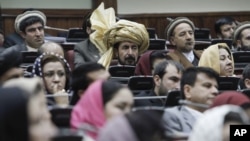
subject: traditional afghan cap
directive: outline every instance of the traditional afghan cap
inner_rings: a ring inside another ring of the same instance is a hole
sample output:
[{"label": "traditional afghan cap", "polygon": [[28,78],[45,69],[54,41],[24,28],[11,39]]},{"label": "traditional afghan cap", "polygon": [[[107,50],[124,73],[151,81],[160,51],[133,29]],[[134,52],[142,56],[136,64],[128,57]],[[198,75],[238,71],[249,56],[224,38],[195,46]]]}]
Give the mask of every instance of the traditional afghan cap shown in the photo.
[{"label": "traditional afghan cap", "polygon": [[15,20],[15,26],[14,24],[16,32],[19,33],[20,31],[20,23],[21,23],[25,20],[30,17],[35,16],[39,18],[43,21],[44,25],[46,25],[46,18],[45,14],[40,11],[34,10],[32,11],[27,11],[17,16]]},{"label": "traditional afghan cap", "polygon": [[210,46],[206,49],[203,52],[200,58],[198,66],[207,67],[209,67],[213,69],[218,73],[220,74],[220,62],[219,51],[219,47],[220,47],[224,48],[230,52],[230,55],[232,59],[232,66],[234,71],[234,63],[233,56],[231,52],[229,46],[228,48],[227,44],[223,43],[217,43],[219,44],[215,44]]},{"label": "traditional afghan cap", "polygon": [[233,37],[233,41],[235,44],[240,35],[243,30],[247,28],[250,28],[250,21],[246,21],[244,22],[243,22],[237,26],[234,32]]},{"label": "traditional afghan cap", "polygon": [[99,61],[98,62],[100,63],[107,68],[108,68],[113,57],[114,51],[113,53],[113,48],[115,44],[123,41],[128,41],[136,43],[139,47],[139,52],[140,54],[147,50],[149,45],[149,36],[147,31],[144,25],[134,22],[126,20],[119,20],[117,23],[116,20],[115,14],[113,8],[104,9],[104,5],[102,2],[101,4],[92,14],[90,19],[91,21],[92,26],[91,28],[96,32],[94,32],[90,35],[90,39],[97,47],[102,55]]},{"label": "traditional afghan cap", "polygon": [[182,23],[186,23],[190,25],[193,30],[195,29],[195,27],[192,21],[185,17],[179,17],[175,19],[170,22],[165,31],[165,35],[168,41],[170,40],[170,36],[171,37],[174,30],[176,26]]}]

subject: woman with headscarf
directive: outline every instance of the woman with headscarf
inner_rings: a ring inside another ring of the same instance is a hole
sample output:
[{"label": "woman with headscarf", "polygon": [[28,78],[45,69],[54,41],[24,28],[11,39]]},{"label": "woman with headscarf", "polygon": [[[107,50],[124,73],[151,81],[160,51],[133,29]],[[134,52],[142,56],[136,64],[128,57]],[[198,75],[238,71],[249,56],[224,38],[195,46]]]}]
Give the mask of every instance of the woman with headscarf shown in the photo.
[{"label": "woman with headscarf", "polygon": [[[70,80],[71,70],[69,65],[65,59],[61,56],[52,52],[46,52],[44,53],[38,57],[34,63],[32,72],[34,76],[38,76],[42,78],[45,88],[47,94],[55,96],[54,99],[49,99],[53,101],[55,100],[56,104],[61,105],[68,105],[69,101],[69,99],[67,95],[70,93]],[[58,95],[63,94],[62,97]]]},{"label": "woman with headscarf", "polygon": [[234,70],[234,63],[233,56],[227,44],[223,43],[217,43],[219,44],[212,45],[208,47],[208,48],[204,50],[200,58],[198,66],[209,67],[213,69],[221,76],[233,76]]},{"label": "woman with headscarf", "polygon": [[108,81],[97,80],[91,84],[83,94],[78,102],[73,109],[71,115],[71,119],[70,123],[72,128],[81,130],[85,130],[87,134],[88,135],[95,140],[98,134],[99,130],[99,129],[103,127],[106,121],[112,119],[114,116],[130,112],[131,109],[133,104],[133,95],[131,91],[126,87],[116,82]]},{"label": "woman with headscarf", "polygon": [[229,125],[232,124],[238,125],[245,124],[249,124],[249,120],[247,116],[244,111],[240,107],[233,105],[225,105],[221,106],[215,107],[206,111],[202,117],[198,119],[198,120],[195,124],[191,133],[190,133],[188,141],[229,141]]},{"label": "woman with headscarf", "polygon": [[3,141],[48,141],[55,135],[57,130],[50,120],[50,115],[46,105],[46,101],[45,97],[42,83],[39,78],[20,78],[13,80],[7,81],[4,85],[2,90],[0,90],[0,114],[1,112],[0,119],[0,131],[1,129],[0,140]]},{"label": "woman with headscarf", "polygon": [[[111,62],[115,55],[118,59],[119,64],[124,65],[133,65],[137,62],[138,56],[147,50],[149,45],[149,36],[147,31],[144,25],[134,22],[126,20],[119,20],[117,23],[116,20],[115,13],[113,8],[104,9],[104,5],[102,2],[99,7],[93,12],[90,18],[91,24],[92,24],[91,28],[94,32],[90,34],[90,39],[93,44],[98,48],[101,54],[101,57],[98,62],[102,64],[107,70]],[[119,45],[123,42],[128,42],[134,44],[131,49],[129,46],[129,49],[136,52],[129,54],[124,53],[119,53]]]}]

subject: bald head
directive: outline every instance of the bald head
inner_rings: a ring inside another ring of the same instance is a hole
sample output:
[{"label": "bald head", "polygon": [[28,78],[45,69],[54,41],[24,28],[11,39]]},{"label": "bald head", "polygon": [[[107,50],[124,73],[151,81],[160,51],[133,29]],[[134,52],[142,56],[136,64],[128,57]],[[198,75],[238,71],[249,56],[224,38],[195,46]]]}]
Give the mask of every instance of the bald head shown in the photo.
[{"label": "bald head", "polygon": [[53,52],[60,55],[64,57],[64,51],[62,47],[58,44],[54,42],[46,42],[41,46],[40,51],[41,53],[48,52]]}]

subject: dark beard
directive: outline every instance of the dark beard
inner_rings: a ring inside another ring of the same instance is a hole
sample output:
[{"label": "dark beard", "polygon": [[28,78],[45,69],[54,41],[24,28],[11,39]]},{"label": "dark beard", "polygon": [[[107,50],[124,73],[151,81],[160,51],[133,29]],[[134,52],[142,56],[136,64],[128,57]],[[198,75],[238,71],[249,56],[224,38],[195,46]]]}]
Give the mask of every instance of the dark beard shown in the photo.
[{"label": "dark beard", "polygon": [[136,64],[136,59],[132,56],[131,55],[127,57],[127,59],[126,57],[124,61],[121,60],[119,56],[118,55],[118,60],[120,65],[130,65],[135,66]]}]

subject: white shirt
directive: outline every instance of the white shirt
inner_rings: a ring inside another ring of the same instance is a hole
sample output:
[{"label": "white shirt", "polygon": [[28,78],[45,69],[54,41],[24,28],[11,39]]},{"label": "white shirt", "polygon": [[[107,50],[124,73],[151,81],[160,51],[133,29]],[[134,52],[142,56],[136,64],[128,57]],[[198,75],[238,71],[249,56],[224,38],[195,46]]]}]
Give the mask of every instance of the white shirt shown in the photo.
[{"label": "white shirt", "polygon": [[194,55],[193,51],[191,51],[187,53],[185,52],[186,53],[182,52],[182,54],[190,61],[188,62],[193,62],[195,56]]},{"label": "white shirt", "polygon": [[29,52],[37,52],[38,50],[38,49],[30,47],[31,46],[26,45]]},{"label": "white shirt", "polygon": [[202,113],[187,106],[183,106],[195,117],[197,118],[195,119],[197,119],[203,116],[203,113]]}]

